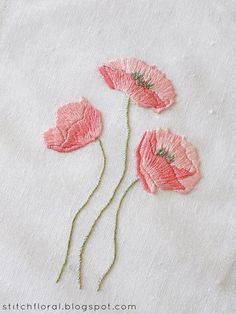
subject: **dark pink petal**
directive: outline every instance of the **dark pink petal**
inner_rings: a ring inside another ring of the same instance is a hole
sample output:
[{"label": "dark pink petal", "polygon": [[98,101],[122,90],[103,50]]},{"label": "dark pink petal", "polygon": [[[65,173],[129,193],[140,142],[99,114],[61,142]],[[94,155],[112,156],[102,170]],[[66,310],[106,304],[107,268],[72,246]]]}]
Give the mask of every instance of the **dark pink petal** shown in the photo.
[{"label": "dark pink petal", "polygon": [[147,164],[147,172],[151,178],[155,183],[158,188],[165,190],[183,190],[185,189],[182,185],[178,180],[176,175],[173,169],[167,161],[163,158],[159,156],[156,156],[156,158],[153,158],[151,164],[148,166]]},{"label": "dark pink petal", "polygon": [[103,77],[108,86],[112,89],[115,89],[114,85],[111,78],[110,77],[106,68],[108,67],[102,66],[100,67],[98,67],[98,69],[100,73]]},{"label": "dark pink petal", "polygon": [[151,179],[148,174],[145,170],[145,165],[143,168],[143,163],[145,163],[145,154],[144,149],[145,151],[145,146],[143,146],[143,142],[145,141],[146,133],[147,132],[145,132],[136,150],[136,172],[145,190],[150,193],[155,193],[157,190],[158,189],[154,182]]}]

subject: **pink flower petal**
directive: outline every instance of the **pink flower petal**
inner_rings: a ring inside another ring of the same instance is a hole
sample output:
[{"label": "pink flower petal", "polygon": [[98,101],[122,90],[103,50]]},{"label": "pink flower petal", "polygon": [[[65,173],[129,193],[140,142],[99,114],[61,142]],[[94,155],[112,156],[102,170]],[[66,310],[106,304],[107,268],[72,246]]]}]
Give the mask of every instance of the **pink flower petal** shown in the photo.
[{"label": "pink flower petal", "polygon": [[147,131],[143,134],[142,138],[136,150],[136,172],[144,188],[147,192],[154,193],[159,189],[166,190],[175,190],[182,193],[190,192],[199,180],[200,179],[199,164],[199,159],[195,148],[183,138],[166,130],[158,129],[160,130]]},{"label": "pink flower petal", "polygon": [[55,128],[51,128],[47,131],[44,134],[44,140],[48,148],[54,149],[54,150],[58,151],[62,151],[61,146],[64,141],[64,137],[62,136],[62,132],[57,127]]},{"label": "pink flower petal", "polygon": [[[155,112],[160,112],[173,104],[175,100],[175,91],[172,84],[163,73],[158,70],[155,66],[151,66],[140,60],[133,58],[130,59],[126,58],[113,61],[103,65],[98,68],[100,73],[109,87],[115,89],[122,91],[130,97],[133,101],[139,105],[148,108],[152,108]],[[138,84],[134,77],[134,73],[138,73],[145,84]],[[148,82],[151,83],[149,87],[145,86]]]},{"label": "pink flower petal", "polygon": [[56,151],[61,152],[69,152],[80,148],[95,140],[100,136],[102,129],[101,113],[90,104],[85,98],[81,98],[81,100],[77,103],[73,103],[67,104],[58,109],[57,116],[56,127],[50,129],[44,133],[44,140],[47,147]]}]

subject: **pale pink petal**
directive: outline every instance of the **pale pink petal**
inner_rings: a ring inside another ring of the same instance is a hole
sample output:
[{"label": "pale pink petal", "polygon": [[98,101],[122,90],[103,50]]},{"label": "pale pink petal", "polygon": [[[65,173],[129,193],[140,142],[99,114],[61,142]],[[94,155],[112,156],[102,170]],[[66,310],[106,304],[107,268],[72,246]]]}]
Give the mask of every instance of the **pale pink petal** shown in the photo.
[{"label": "pale pink petal", "polygon": [[65,138],[66,138],[68,131],[71,127],[71,126],[79,121],[83,118],[86,105],[86,104],[83,98],[81,98],[79,102],[80,103],[71,103],[64,105],[58,109],[57,113],[57,117],[56,124],[57,126],[61,131],[64,137]]},{"label": "pale pink petal", "polygon": [[61,146],[64,140],[64,138],[62,135],[61,131],[56,127],[57,128],[51,128],[47,131],[44,134],[44,140],[48,148],[51,149],[61,152],[62,151]]},{"label": "pale pink petal", "polygon": [[173,163],[171,164],[179,168],[184,168],[190,170],[191,170],[192,165],[192,161],[188,159],[187,152],[186,154],[186,149],[183,147],[182,142],[183,138],[182,137],[171,132],[168,130],[160,129],[156,132],[157,142],[157,146],[160,147],[165,146],[170,152],[174,152],[175,154],[175,158]]},{"label": "pale pink petal", "polygon": [[191,191],[199,181],[201,179],[200,168],[200,162],[198,154],[196,149],[192,144],[188,142],[183,138],[182,141],[182,146],[185,148],[188,159],[192,161],[192,165],[190,171],[194,173],[192,176],[187,177],[182,180],[182,184],[185,186],[185,190],[180,192],[183,193],[187,193]]}]

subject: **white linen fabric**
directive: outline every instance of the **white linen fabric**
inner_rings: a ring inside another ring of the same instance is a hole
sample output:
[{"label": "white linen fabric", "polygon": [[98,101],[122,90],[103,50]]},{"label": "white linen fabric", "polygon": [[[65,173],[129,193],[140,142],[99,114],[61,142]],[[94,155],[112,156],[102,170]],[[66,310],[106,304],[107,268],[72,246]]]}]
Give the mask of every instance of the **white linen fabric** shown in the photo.
[{"label": "white linen fabric", "polygon": [[[79,1],[75,0],[0,0],[0,142],[1,190],[0,229],[0,306],[10,303],[44,303],[104,304],[137,305],[137,310],[100,310],[96,313],[179,314],[236,313],[236,206],[235,154],[236,72],[236,4],[234,0],[164,0],[98,0]],[[100,293],[96,292],[97,281],[111,261],[113,244],[112,235],[117,204],[126,187],[135,177],[134,150],[144,129],[166,128],[187,138],[199,150],[202,178],[192,193],[184,195],[171,191],[160,191],[155,195],[147,194],[139,183],[128,195],[121,210],[118,261]],[[176,105],[158,115],[151,110],[131,105],[131,125],[132,131],[129,155],[129,172],[115,200],[99,224],[86,250],[84,269],[84,290],[79,290],[76,276],[79,248],[97,214],[110,196],[120,176],[123,166],[125,138],[125,110],[127,98],[123,93],[109,89],[98,74],[97,65],[121,57],[135,57],[156,65],[172,80],[177,92]],[[77,100],[83,95],[102,112],[104,128],[102,138],[108,160],[108,166],[102,186],[78,221],[68,265],[60,283],[54,283],[64,256],[72,216],[95,185],[102,166],[102,157],[96,142],[72,153],[62,154],[45,148],[42,138],[43,132],[54,125],[56,109],[61,105]],[[39,309],[28,313],[43,313]],[[61,309],[55,313],[66,313]]]}]

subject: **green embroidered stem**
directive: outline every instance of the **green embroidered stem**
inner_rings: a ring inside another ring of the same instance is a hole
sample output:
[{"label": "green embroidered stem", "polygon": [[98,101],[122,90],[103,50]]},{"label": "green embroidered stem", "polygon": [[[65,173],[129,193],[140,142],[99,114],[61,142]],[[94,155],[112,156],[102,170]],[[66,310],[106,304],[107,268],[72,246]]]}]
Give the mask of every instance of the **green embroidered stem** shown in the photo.
[{"label": "green embroidered stem", "polygon": [[130,128],[129,113],[131,101],[129,97],[126,112],[127,132],[127,136],[125,148],[125,152],[124,165],[123,171],[119,181],[114,190],[111,197],[108,201],[104,208],[102,209],[91,227],[89,232],[85,238],[80,250],[79,257],[78,279],[80,289],[82,289],[82,276],[83,258],[84,252],[89,239],[94,231],[97,224],[100,219],[109,206],[112,202],[115,196],[115,195],[119,188],[125,176],[127,170],[128,164],[128,151],[130,135],[131,129]]},{"label": "green embroidered stem", "polygon": [[138,179],[137,179],[129,185],[127,189],[125,191],[119,203],[116,214],[115,224],[113,242],[114,240],[114,250],[113,259],[110,265],[107,270],[103,275],[98,283],[98,286],[97,291],[100,291],[102,285],[104,281],[108,275],[111,271],[116,261],[117,255],[117,237],[118,229],[119,215],[121,207],[125,198],[128,193],[132,188],[138,181]]},{"label": "green embroidered stem", "polygon": [[59,282],[67,264],[70,250],[72,242],[72,238],[75,225],[77,219],[80,214],[87,205],[99,187],[101,183],[105,170],[107,161],[103,145],[101,141],[102,140],[98,140],[99,146],[101,150],[103,158],[103,165],[102,170],[99,177],[98,181],[96,185],[92,191],[87,198],[87,199],[83,205],[79,208],[74,217],[72,221],[67,247],[66,253],[63,264],[61,268],[60,272],[57,278],[56,283],[58,283]]}]

